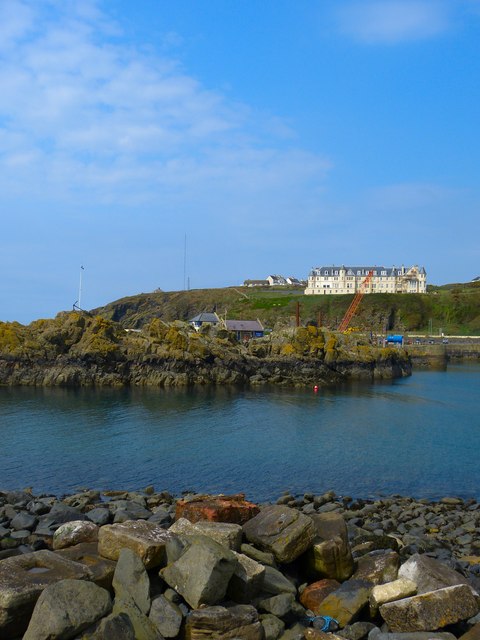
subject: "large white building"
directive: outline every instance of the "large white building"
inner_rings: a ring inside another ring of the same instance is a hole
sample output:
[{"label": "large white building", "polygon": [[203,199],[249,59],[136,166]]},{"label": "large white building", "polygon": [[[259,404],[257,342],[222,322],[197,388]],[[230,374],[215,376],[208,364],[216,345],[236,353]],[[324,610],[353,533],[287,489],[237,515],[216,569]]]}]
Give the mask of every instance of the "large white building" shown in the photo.
[{"label": "large white building", "polygon": [[343,265],[341,266],[331,266],[312,268],[308,278],[308,283],[304,294],[311,295],[344,294],[353,294],[360,290],[369,273],[372,272],[371,277],[364,287],[364,293],[426,293],[426,272],[424,267],[413,266],[409,268],[404,267],[362,266],[356,267]]}]

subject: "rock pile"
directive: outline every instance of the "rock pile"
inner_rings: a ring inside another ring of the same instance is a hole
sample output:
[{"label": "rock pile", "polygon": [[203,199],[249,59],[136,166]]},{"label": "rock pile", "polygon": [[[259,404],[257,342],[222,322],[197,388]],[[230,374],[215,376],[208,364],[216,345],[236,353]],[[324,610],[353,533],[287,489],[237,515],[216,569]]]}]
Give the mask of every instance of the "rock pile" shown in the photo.
[{"label": "rock pile", "polygon": [[28,491],[0,492],[0,639],[51,640],[59,639],[122,640],[202,639],[223,640],[363,640],[456,640],[475,640],[480,632],[479,547],[480,504],[447,497],[436,503],[397,496],[368,501],[339,498],[332,492],[319,496],[308,494],[300,498],[285,493],[275,504],[255,505],[241,496],[185,496],[179,501],[166,492],[155,493],[151,486],[143,492],[108,492],[86,491],[59,499],[54,496],[34,496]]}]

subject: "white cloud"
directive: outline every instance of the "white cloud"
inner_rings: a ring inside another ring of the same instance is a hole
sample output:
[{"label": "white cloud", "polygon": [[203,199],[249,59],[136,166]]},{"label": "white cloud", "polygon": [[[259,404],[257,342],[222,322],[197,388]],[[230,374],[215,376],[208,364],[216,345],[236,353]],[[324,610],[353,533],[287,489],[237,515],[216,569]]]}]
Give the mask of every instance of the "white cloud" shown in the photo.
[{"label": "white cloud", "polygon": [[245,203],[251,193],[268,192],[276,202],[300,198],[305,186],[311,183],[321,184],[329,167],[327,159],[294,148],[291,129],[279,118],[256,113],[248,106],[230,102],[220,91],[208,89],[188,74],[175,59],[158,53],[149,53],[123,43],[118,26],[111,24],[99,10],[100,4],[88,1],[81,12],[75,3],[45,0],[32,4],[10,1],[19,11],[4,12],[2,28],[11,38],[0,59],[0,187],[5,197],[18,195],[25,184],[29,185],[28,196],[34,200],[90,201],[131,203],[182,202],[193,208],[200,196],[209,202],[214,189],[230,203],[241,203],[253,212],[252,203]]},{"label": "white cloud", "polygon": [[355,0],[338,10],[337,14],[342,32],[360,42],[371,44],[395,44],[406,41],[419,40],[434,37],[447,31],[450,26],[450,3],[446,0]]}]

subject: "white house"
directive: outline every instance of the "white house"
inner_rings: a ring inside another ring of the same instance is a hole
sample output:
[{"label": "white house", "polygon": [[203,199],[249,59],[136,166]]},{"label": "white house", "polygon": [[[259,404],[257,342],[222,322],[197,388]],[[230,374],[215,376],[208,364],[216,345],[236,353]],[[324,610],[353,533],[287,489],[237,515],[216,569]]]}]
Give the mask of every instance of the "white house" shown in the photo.
[{"label": "white house", "polygon": [[308,278],[307,288],[305,290],[305,295],[353,294],[358,291],[370,272],[373,274],[364,288],[364,293],[426,293],[426,272],[424,267],[413,266],[409,268],[402,266],[389,268],[381,266],[342,266],[313,267]]}]

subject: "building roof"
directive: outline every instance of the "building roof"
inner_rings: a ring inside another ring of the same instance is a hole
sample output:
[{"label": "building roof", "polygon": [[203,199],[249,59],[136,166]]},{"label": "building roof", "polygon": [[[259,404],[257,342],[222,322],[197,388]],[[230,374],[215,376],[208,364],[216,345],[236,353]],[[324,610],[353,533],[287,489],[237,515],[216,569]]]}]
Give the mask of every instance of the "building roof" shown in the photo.
[{"label": "building roof", "polygon": [[269,285],[269,281],[265,279],[248,279],[244,281],[244,285],[248,286],[249,285]]},{"label": "building roof", "polygon": [[394,276],[404,275],[408,272],[415,268],[417,269],[419,274],[425,275],[426,273],[424,267],[413,267],[408,268],[402,267],[388,267],[376,265],[377,266],[348,266],[342,265],[340,266],[332,265],[330,266],[325,266],[312,268],[310,275],[317,276],[328,276],[335,275],[335,271],[345,270],[347,275],[362,276],[368,276],[369,271],[373,271],[374,275],[381,276],[379,275]]},{"label": "building roof", "polygon": [[193,324],[193,322],[198,323],[218,323],[221,321],[220,320],[216,313],[203,312],[188,321]]},{"label": "building roof", "polygon": [[234,331],[252,331],[254,332],[263,331],[264,329],[261,323],[257,320],[226,320],[225,323],[227,330]]}]

